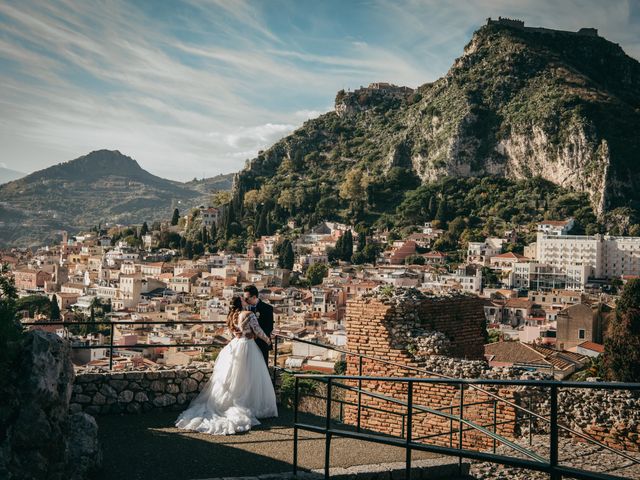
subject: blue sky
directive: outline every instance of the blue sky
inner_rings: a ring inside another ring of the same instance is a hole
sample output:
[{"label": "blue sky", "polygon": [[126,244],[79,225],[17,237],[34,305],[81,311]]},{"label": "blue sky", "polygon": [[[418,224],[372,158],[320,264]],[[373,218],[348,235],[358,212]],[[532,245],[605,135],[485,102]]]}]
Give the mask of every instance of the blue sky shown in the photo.
[{"label": "blue sky", "polygon": [[486,17],[504,16],[522,18],[528,25],[573,30],[587,26],[597,27],[601,35],[620,44],[629,55],[640,59],[640,0],[520,0],[393,1],[387,0],[340,1],[300,0],[227,1],[221,0],[76,1],[2,0],[0,10],[0,165],[27,173],[103,148],[116,149],[136,159],[145,169],[163,177],[182,180],[240,170],[246,160],[311,118],[331,109],[335,93],[342,88],[355,88],[379,80],[414,87],[442,76]]}]

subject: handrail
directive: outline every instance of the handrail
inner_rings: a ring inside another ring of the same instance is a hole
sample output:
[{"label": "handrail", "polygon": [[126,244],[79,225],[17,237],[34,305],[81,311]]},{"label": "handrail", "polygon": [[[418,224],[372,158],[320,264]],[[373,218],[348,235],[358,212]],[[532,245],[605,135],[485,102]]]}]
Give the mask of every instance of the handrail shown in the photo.
[{"label": "handrail", "polygon": [[[549,473],[552,478],[560,478],[564,475],[575,478],[589,480],[621,480],[625,477],[579,469],[560,464],[558,457],[559,444],[558,439],[558,387],[562,382],[552,381],[521,380],[513,382],[520,385],[527,384],[534,386],[550,388],[551,402],[551,411],[550,450],[548,460],[533,453],[508,440],[505,444],[535,460],[530,460],[495,454],[495,448],[493,454],[463,448],[462,434],[466,431],[462,426],[464,424],[485,434],[492,438],[503,440],[502,437],[475,423],[464,419],[463,408],[463,394],[465,385],[471,387],[476,384],[476,380],[452,379],[447,381],[431,378],[407,377],[375,377],[307,374],[299,374],[295,377],[293,474],[297,473],[298,428],[326,435],[324,471],[325,479],[329,478],[330,447],[331,439],[334,435],[406,448],[406,478],[411,479],[411,450],[419,450],[496,463]],[[407,407],[407,433],[404,439],[373,433],[362,433],[331,427],[331,419],[332,387],[335,386],[353,391],[359,390],[354,387],[334,381],[339,379],[356,380],[365,379],[379,381],[407,383],[407,402],[380,394],[365,391],[365,394]],[[419,443],[412,439],[411,428],[411,417],[414,409],[423,410],[460,422],[458,448]],[[461,393],[460,402],[460,415],[447,414],[419,405],[413,404],[413,386],[417,383],[434,383],[459,384]],[[298,423],[298,394],[299,380],[304,378],[327,382],[325,427]],[[621,384],[608,382],[600,385],[589,386],[592,388],[601,387],[606,390],[625,388],[634,391],[640,390],[640,384]],[[489,384],[508,384],[506,380],[485,380]],[[628,464],[612,470],[628,468]],[[583,386],[576,382],[570,382],[576,386]]]},{"label": "handrail", "polygon": [[[495,439],[528,457],[540,462],[544,462],[544,459],[536,454],[529,451],[505,438],[490,431],[483,427],[465,419],[460,416],[447,413],[418,404],[412,404],[411,407],[425,413],[429,413],[438,416],[464,423],[470,427],[488,435],[490,438]],[[356,388],[337,382],[332,384],[350,391],[361,391],[371,397],[383,400],[403,406],[409,407],[409,403],[392,397]],[[316,375],[314,379],[326,378],[330,376]],[[300,378],[314,378],[314,376],[305,375]]]},{"label": "handrail", "polygon": [[113,354],[116,347],[133,348],[151,348],[174,347],[217,347],[221,346],[221,342],[193,343],[167,343],[145,344],[125,345],[114,345],[114,330],[115,326],[135,325],[171,325],[194,324],[219,324],[222,322],[206,320],[204,321],[199,320],[189,321],[174,321],[170,320],[164,321],[140,321],[85,321],[73,322],[57,321],[35,322],[21,322],[22,326],[27,327],[50,326],[60,325],[64,326],[83,325],[109,325],[110,332],[108,344],[87,345],[70,345],[73,350],[89,350],[102,348],[109,349],[109,371],[113,370]]},{"label": "handrail", "polygon": [[[276,353],[277,351],[277,338],[289,341],[294,341],[315,346],[321,347],[344,354],[368,359],[389,365],[438,377],[444,380],[456,380],[455,378],[422,368],[405,365],[370,355],[352,352],[341,348],[286,336],[282,335],[275,335],[276,339]],[[475,379],[477,380],[466,380],[467,384],[472,388],[498,401],[508,405],[539,420],[550,423],[549,419],[533,411],[478,386],[478,384],[493,384],[500,385],[500,380],[487,381],[489,380]],[[558,424],[558,428],[564,431],[581,438],[598,446],[610,452],[620,456],[636,464],[640,464],[640,461],[593,438],[589,435],[570,428],[564,425]],[[563,382],[558,385],[564,387],[587,388],[597,388],[605,382]],[[526,380],[503,380],[503,382],[513,385],[519,382],[529,382]],[[274,368],[279,368],[276,366],[274,360]],[[340,376],[342,379],[346,376]],[[528,385],[524,383],[521,385]]]}]

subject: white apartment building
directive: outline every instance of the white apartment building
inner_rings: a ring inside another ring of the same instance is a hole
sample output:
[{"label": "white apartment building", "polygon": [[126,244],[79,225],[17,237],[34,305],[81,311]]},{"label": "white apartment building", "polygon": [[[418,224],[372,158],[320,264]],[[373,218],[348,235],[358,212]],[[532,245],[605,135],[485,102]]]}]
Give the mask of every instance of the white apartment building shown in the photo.
[{"label": "white apartment building", "polygon": [[[540,262],[564,269],[569,273],[570,267],[585,266],[589,269],[587,277],[600,278],[616,278],[622,275],[640,275],[640,237],[625,237],[602,235],[587,236],[547,234],[543,232],[538,232],[536,244],[536,259]],[[573,276],[579,273],[574,272]]]},{"label": "white apartment building", "polygon": [[565,235],[572,229],[575,224],[574,218],[570,218],[565,220],[559,221],[553,221],[549,220],[542,222],[538,224],[538,231],[544,233],[554,235]]},{"label": "white apartment building", "polygon": [[498,255],[502,252],[502,248],[504,241],[504,239],[489,237],[483,242],[469,242],[467,254],[467,264],[477,264],[485,266],[488,266],[491,258]]},{"label": "white apartment building", "polygon": [[530,290],[543,291],[548,291],[557,289],[576,290],[581,290],[587,282],[591,270],[588,265],[576,264],[571,264],[563,266],[555,266],[547,263],[537,262],[516,262],[513,266],[508,278],[508,283],[510,288],[525,288]]}]

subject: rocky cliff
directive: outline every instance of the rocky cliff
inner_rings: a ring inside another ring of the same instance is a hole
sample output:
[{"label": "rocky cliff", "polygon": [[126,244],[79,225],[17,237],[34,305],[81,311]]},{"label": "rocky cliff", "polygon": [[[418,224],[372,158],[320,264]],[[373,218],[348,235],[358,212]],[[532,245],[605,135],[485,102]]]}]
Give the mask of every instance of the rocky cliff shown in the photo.
[{"label": "rocky cliff", "polygon": [[32,330],[26,337],[21,349],[18,369],[11,373],[14,377],[8,392],[3,392],[2,404],[3,412],[0,428],[0,479],[67,479],[80,480],[86,478],[101,465],[101,453],[97,437],[97,425],[93,417],[84,413],[69,414],[69,403],[73,387],[74,371],[70,358],[70,345],[55,334]]},{"label": "rocky cliff", "polygon": [[[301,128],[249,162],[236,179],[236,208],[253,207],[271,199],[290,216],[305,212],[312,217],[327,217],[332,210],[346,219],[354,210],[341,212],[358,193],[358,188],[345,188],[345,180],[359,179],[364,209],[376,213],[376,202],[390,204],[402,197],[380,195],[386,189],[406,191],[447,176],[462,177],[498,176],[513,179],[540,177],[570,190],[587,194],[594,211],[599,215],[622,206],[636,210],[640,205],[640,177],[636,160],[640,153],[640,69],[640,63],[625,54],[621,47],[588,30],[588,35],[491,23],[479,29],[445,76],[414,90],[380,83],[351,92],[338,92],[335,111],[305,123]],[[245,202],[245,194],[253,190],[250,200]],[[393,183],[394,175],[402,181]]]}]

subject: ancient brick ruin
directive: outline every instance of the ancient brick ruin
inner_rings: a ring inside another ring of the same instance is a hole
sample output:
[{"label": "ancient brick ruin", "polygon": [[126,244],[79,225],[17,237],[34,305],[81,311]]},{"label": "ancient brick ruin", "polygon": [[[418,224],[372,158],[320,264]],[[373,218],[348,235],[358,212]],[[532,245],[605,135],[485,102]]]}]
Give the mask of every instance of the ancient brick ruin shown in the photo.
[{"label": "ancient brick ruin", "polygon": [[[379,358],[409,367],[423,368],[431,372],[455,378],[521,379],[541,377],[517,368],[491,368],[483,361],[484,317],[481,299],[465,295],[429,296],[413,290],[398,289],[394,292],[380,292],[348,302],[346,321],[348,342],[347,350]],[[597,440],[616,448],[640,451],[640,396],[629,391],[559,390],[560,423],[592,435]],[[464,388],[464,418],[477,424],[487,426],[493,424],[495,411],[499,434],[510,439],[518,438],[528,431],[529,423],[528,415],[503,402],[495,403],[490,396],[473,388]],[[398,436],[404,435],[406,423],[406,407],[362,394],[361,428]],[[414,413],[412,433],[414,439],[441,434],[421,441],[437,445],[458,447],[458,423],[429,413]],[[459,415],[460,387],[441,384],[414,384],[413,399],[415,404]],[[549,414],[548,390],[509,386],[504,388],[484,387],[488,391],[544,416]],[[432,376],[372,360],[363,359],[362,374],[366,376],[397,377],[425,377]],[[407,401],[407,383],[366,380],[362,384],[363,389]],[[443,333],[449,340],[447,357],[435,346],[430,354],[415,348],[418,339],[436,331]],[[463,433],[463,446],[476,449],[491,448],[493,440],[473,429]],[[359,359],[355,356],[347,356],[347,375],[359,375]],[[357,422],[357,407],[345,406],[344,421],[354,426]],[[533,421],[534,432],[548,432],[547,424]],[[346,392],[345,399],[355,404],[359,400],[356,392]]]}]

